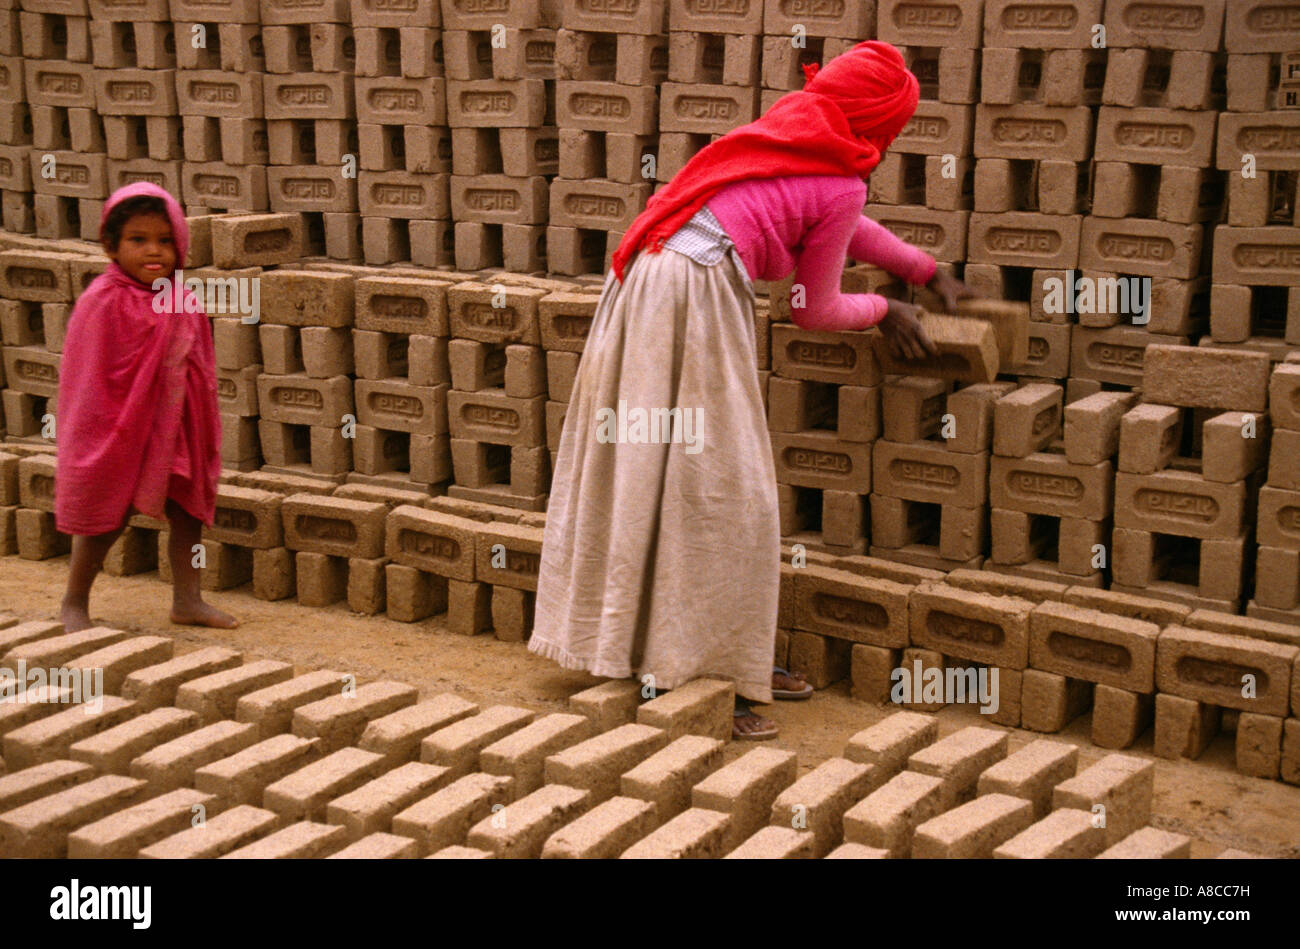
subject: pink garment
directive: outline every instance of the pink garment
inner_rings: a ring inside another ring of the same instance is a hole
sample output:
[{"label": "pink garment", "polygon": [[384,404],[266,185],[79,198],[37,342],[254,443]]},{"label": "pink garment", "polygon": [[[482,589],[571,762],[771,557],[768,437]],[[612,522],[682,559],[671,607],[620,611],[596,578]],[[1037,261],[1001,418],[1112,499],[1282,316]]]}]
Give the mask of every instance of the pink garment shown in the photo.
[{"label": "pink garment", "polygon": [[706,204],[735,244],[751,279],[780,280],[795,272],[795,283],[805,286],[804,308],[792,310],[794,320],[801,328],[823,330],[860,330],[876,325],[886,314],[887,299],[877,294],[840,294],[841,276],[846,256],[883,268],[911,284],[923,285],[933,277],[937,263],[931,255],[902,241],[884,227],[861,213],[866,201],[866,185],[861,179],[849,176],[790,176],[748,180],[728,185]]},{"label": "pink garment", "polygon": [[[131,507],[149,516],[162,518],[168,497],[205,524],[212,524],[219,473],[221,431],[217,405],[215,362],[211,331],[201,305],[188,291],[173,294],[168,301],[173,312],[156,312],[155,303],[166,295],[130,277],[113,263],[83,291],[69,320],[61,364],[57,422],[56,525],[61,532],[82,535],[102,534],[121,527]],[[139,183],[117,190],[104,205],[104,216],[122,200],[144,194],[164,199],[179,263],[184,261],[189,233],[180,205],[166,192],[151,184]]]}]

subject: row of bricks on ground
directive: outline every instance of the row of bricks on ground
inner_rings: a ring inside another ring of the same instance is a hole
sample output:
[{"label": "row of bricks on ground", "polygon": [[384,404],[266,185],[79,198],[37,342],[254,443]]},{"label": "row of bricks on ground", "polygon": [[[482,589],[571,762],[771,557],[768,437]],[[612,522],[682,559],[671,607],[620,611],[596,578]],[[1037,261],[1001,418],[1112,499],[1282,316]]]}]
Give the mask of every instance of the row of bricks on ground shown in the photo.
[{"label": "row of bricks on ground", "polygon": [[[92,717],[79,708],[48,716],[47,706],[31,705],[4,730],[10,774],[0,786],[0,833],[30,855],[215,857],[298,820],[340,827],[310,849],[318,856],[376,833],[414,838],[416,854],[465,843],[502,856],[614,856],[659,827],[639,848],[669,856],[705,817],[712,849],[733,850],[767,825],[807,828],[796,841],[755,839],[747,846],[799,843],[791,855],[822,856],[846,840],[904,857],[922,839],[916,856],[983,856],[1059,808],[1103,806],[1108,814],[1100,850],[1143,828],[1149,818],[1152,765],[1115,755],[1076,777],[1077,748],[1040,741],[1008,758],[1006,733],[970,727],[936,744],[937,722],[925,716],[900,714],[853,737],[844,753],[797,781],[794,754],[759,750],[722,767],[722,736],[729,734],[732,691],[728,684],[701,679],[642,705],[639,684],[615,681],[572,698],[572,713],[542,716],[506,705],[482,709],[451,695],[416,704],[415,689],[384,681],[360,687],[350,699],[337,694],[342,676],[325,670],[291,679],[289,666],[271,661],[240,666],[238,655],[214,648],[155,665],[168,641],[102,629],[61,637],[55,624],[23,624],[6,634],[20,643],[3,660],[110,662],[123,696]],[[211,814],[239,806],[243,820],[215,822],[204,833],[178,832],[190,822],[197,803]],[[1024,856],[1058,836],[1043,826],[1009,849]],[[302,826],[241,855],[270,855],[290,840],[303,845]],[[996,803],[998,840],[990,842],[988,806]],[[562,835],[555,832],[597,804],[603,806]],[[1013,798],[971,806],[977,792]],[[965,804],[966,809],[935,825],[924,821]],[[1006,808],[1020,812],[1009,829]],[[395,848],[409,855],[410,840]]]}]

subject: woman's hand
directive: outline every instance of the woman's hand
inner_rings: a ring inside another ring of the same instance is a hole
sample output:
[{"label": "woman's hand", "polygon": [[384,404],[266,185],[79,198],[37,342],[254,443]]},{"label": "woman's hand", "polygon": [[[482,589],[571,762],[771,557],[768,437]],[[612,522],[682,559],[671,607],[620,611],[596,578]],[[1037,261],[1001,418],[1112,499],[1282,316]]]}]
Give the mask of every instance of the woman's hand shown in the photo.
[{"label": "woman's hand", "polygon": [[938,349],[925,331],[920,320],[921,307],[888,297],[888,311],[878,326],[890,350],[897,358],[907,360],[919,360],[931,356],[938,356]]},{"label": "woman's hand", "polygon": [[946,312],[952,313],[956,311],[957,301],[964,298],[973,298],[979,295],[963,282],[944,269],[937,269],[934,276],[926,285],[928,289],[944,298]]}]

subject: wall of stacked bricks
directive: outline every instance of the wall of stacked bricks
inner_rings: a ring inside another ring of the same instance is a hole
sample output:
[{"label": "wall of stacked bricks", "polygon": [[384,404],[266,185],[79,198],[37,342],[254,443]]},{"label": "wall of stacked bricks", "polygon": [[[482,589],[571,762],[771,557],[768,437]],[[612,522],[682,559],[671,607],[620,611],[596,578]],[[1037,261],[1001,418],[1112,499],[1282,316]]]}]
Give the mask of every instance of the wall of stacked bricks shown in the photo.
[{"label": "wall of stacked bricks", "polygon": [[[22,0],[0,11],[0,330],[5,440],[0,466],[0,549],[37,560],[67,552],[51,516],[57,381],[63,328],[78,293],[105,265],[93,239],[103,198],[128,180],[154,180],[183,198],[194,236],[186,276],[261,278],[261,323],[214,315],[226,469],[217,524],[207,535],[205,585],[416,621],[441,614],[454,630],[522,641],[529,631],[548,484],[570,391],[612,248],[646,199],[710,139],[749,120],[803,80],[800,62],[825,61],[863,37],[897,43],[923,83],[920,109],[871,179],[870,214],[998,302],[981,314],[1028,327],[1028,347],[999,353],[998,379],[977,384],[886,374],[873,333],[807,333],[790,321],[789,282],[760,287],[754,330],[777,466],[786,553],[777,654],[823,686],[848,678],[857,697],[884,702],[893,667],[985,664],[1000,669],[1003,706],[994,721],[1051,733],[1092,707],[1094,742],[1122,749],[1153,725],[1159,752],[1196,756],[1218,730],[1235,733],[1241,770],[1283,779],[1300,743],[1291,683],[1300,619],[1300,323],[1294,12],[1278,4],[1181,2],[1163,26],[1150,26],[1131,2],[949,4],[892,0],[852,6],[832,21],[773,2],[723,17],[685,3],[641,4],[629,15],[529,4],[487,17],[451,2],[397,15],[378,3],[175,3],[118,8]],[[1045,282],[1066,275],[1151,277],[1150,322],[1137,326],[1114,314],[1049,312]],[[166,571],[164,524],[136,517],[109,559],[112,572]],[[909,292],[884,272],[859,264],[845,269],[845,291]],[[1267,672],[1271,700],[1246,702],[1215,682]]]},{"label": "wall of stacked bricks", "polygon": [[726,749],[734,695],[731,684],[705,678],[649,701],[632,682],[609,682],[571,697],[568,712],[544,714],[513,705],[483,707],[452,694],[421,697],[415,688],[396,681],[357,682],[335,670],[297,671],[290,665],[215,647],[178,652],[172,640],[100,627],[66,635],[56,623],[0,618],[0,667],[15,670],[20,662],[104,669],[106,693],[96,711],[44,701],[8,704],[0,715],[0,852],[10,857],[171,859],[228,857],[509,858],[653,857],[1186,858],[1196,840],[1150,826],[1155,764],[1144,758],[1114,752],[1083,768],[1074,745],[1038,738],[1012,750],[1007,731],[982,725],[963,727],[940,740],[936,718],[899,711],[850,737],[840,756],[801,770],[796,753],[778,748]]}]

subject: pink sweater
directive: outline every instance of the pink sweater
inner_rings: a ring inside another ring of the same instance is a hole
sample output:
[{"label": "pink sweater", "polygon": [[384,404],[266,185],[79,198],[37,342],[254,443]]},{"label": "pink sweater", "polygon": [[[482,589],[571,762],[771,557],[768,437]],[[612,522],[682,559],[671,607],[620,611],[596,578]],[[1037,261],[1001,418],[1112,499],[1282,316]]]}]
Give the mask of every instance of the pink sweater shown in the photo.
[{"label": "pink sweater", "polygon": [[751,279],[780,280],[795,272],[795,283],[805,286],[804,308],[791,311],[795,323],[805,329],[838,330],[866,329],[880,322],[887,310],[886,298],[877,294],[840,294],[841,276],[846,256],[880,267],[911,284],[923,285],[933,277],[937,264],[931,255],[903,241],[862,213],[866,200],[866,184],[856,177],[824,176],[790,176],[742,181],[724,187],[706,203],[735,245]]}]

